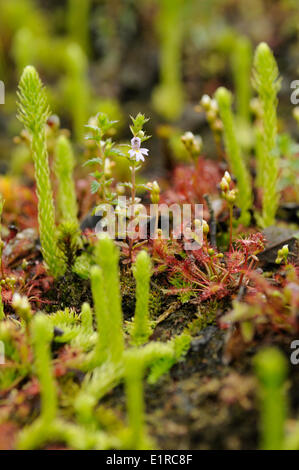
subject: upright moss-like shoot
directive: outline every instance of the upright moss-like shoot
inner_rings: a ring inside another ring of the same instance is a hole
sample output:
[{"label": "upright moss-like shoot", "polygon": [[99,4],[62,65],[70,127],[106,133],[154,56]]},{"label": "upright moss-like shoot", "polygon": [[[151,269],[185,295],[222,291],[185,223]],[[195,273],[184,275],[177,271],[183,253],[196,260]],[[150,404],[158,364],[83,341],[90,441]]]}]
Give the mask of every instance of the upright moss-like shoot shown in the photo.
[{"label": "upright moss-like shoot", "polygon": [[84,51],[88,54],[90,48],[89,39],[89,15],[91,4],[91,0],[68,0],[68,23],[69,33],[72,40],[80,45]]},{"label": "upright moss-like shoot", "polygon": [[244,124],[249,123],[250,109],[251,87],[250,79],[252,63],[252,47],[248,38],[242,36],[237,39],[232,59],[232,66],[235,86],[236,94],[236,98],[237,116]]},{"label": "upright moss-like shoot", "polygon": [[125,372],[125,384],[127,408],[129,425],[129,449],[142,450],[148,449],[148,440],[146,439],[144,418],[145,410],[143,390],[143,385],[144,363],[143,359],[139,357],[138,350],[132,350],[126,355]]},{"label": "upright moss-like shoot", "polygon": [[82,49],[77,43],[72,43],[67,46],[65,53],[65,57],[66,77],[64,83],[64,88],[69,109],[71,113],[74,133],[77,140],[81,140],[83,136],[84,126],[88,117],[88,106],[90,102],[90,86],[87,77],[87,58]]},{"label": "upright moss-like shoot", "polygon": [[20,82],[18,96],[19,100],[18,107],[19,112],[18,117],[30,134],[31,138],[31,149],[34,162],[38,201],[38,216],[40,236],[43,258],[51,274],[57,277],[63,273],[64,269],[64,265],[59,256],[59,250],[57,244],[57,239],[53,198],[51,184],[45,133],[45,126],[49,113],[48,103],[44,87],[35,68],[31,66],[27,66],[24,70]]},{"label": "upright moss-like shoot", "polygon": [[241,210],[240,222],[247,226],[250,221],[250,215],[249,210],[252,204],[252,196],[250,176],[242,157],[240,147],[237,140],[234,118],[232,111],[232,96],[230,92],[222,86],[216,92],[215,96],[218,104],[221,119],[223,123],[223,128],[226,152],[231,170],[237,179],[237,189],[238,187],[237,204]]},{"label": "upright moss-like shoot", "polygon": [[58,183],[58,187],[57,200],[60,218],[61,222],[71,222],[77,225],[79,225],[77,217],[78,210],[76,198],[75,187],[73,177],[74,161],[74,157],[70,141],[67,137],[61,135],[57,141],[55,151],[55,171]]},{"label": "upright moss-like shoot", "polygon": [[83,327],[86,331],[92,331],[92,326],[93,322],[92,311],[90,305],[86,302],[82,305],[80,317],[81,319],[81,323]]},{"label": "upright moss-like shoot", "polygon": [[41,417],[44,422],[47,423],[51,422],[56,417],[57,407],[57,401],[56,390],[52,368],[50,352],[50,344],[53,334],[53,327],[46,315],[38,314],[34,316],[34,317],[31,323],[31,334],[34,351],[34,359],[35,371],[39,380],[41,397]]},{"label": "upright moss-like shoot", "polygon": [[50,349],[50,344],[53,334],[53,327],[48,317],[39,313],[33,317],[31,324],[31,335],[34,352],[34,364],[35,372],[38,378],[40,389],[41,410],[39,418],[30,426],[26,428],[20,433],[18,443],[18,448],[24,450],[38,448],[51,434],[51,427],[55,420],[57,412],[57,396],[51,362]]},{"label": "upright moss-like shoot", "polygon": [[277,95],[280,88],[279,71],[275,59],[271,50],[266,43],[260,43],[256,50],[254,58],[254,85],[258,93],[262,108],[263,138],[263,151],[260,156],[263,160],[258,167],[262,174],[257,176],[258,180],[263,183],[262,215],[259,222],[264,228],[275,223],[275,217],[279,202],[279,195],[277,185],[279,173],[279,158],[276,149],[277,127]]},{"label": "upright moss-like shoot", "polygon": [[136,282],[136,303],[135,312],[132,335],[132,342],[137,345],[144,344],[149,338],[151,331],[149,320],[149,298],[150,288],[151,266],[151,261],[149,256],[146,251],[141,251],[138,255],[133,270],[134,275]]},{"label": "upright moss-like shoot", "polygon": [[287,372],[287,367],[286,360],[280,351],[274,348],[269,348],[258,353],[255,359],[255,366],[260,388],[259,392],[261,409],[261,448],[265,450],[277,450],[282,449],[284,440],[284,426],[286,418],[287,408],[285,388],[285,383]]},{"label": "upright moss-like shoot", "polygon": [[92,361],[92,366],[97,366],[99,365],[109,358],[109,352],[113,347],[111,339],[111,331],[114,327],[110,317],[109,319],[109,314],[106,295],[104,289],[102,269],[97,266],[94,266],[91,271],[91,283],[94,305],[94,309],[98,334],[97,342],[95,348]]},{"label": "upright moss-like shoot", "polygon": [[160,51],[161,51],[160,63],[161,73],[161,82],[154,91],[153,98],[154,105],[157,111],[167,119],[174,120],[179,117],[183,107],[183,90],[182,81],[181,60],[182,44],[184,29],[183,30],[184,20],[184,4],[183,0],[161,0],[159,3],[160,10],[157,19],[157,27],[161,45]]},{"label": "upright moss-like shoot", "polygon": [[21,450],[26,450],[38,448],[42,443],[46,442],[51,433],[51,428],[56,417],[57,409],[57,398],[55,384],[51,365],[50,344],[53,334],[53,328],[49,319],[44,315],[39,313],[35,315],[31,323],[31,335],[34,352],[34,364],[35,372],[38,378],[40,389],[41,410],[40,415],[36,421],[31,425],[23,429],[19,435],[17,448]]},{"label": "upright moss-like shoot", "polygon": [[[96,249],[96,260],[99,266],[101,267],[103,275],[102,283],[106,300],[108,320],[110,327],[109,335],[111,359],[114,364],[121,359],[124,347],[122,324],[122,315],[120,289],[119,274],[119,254],[118,250],[111,239],[107,237],[103,237],[98,242]],[[98,272],[96,276],[100,276]]]}]

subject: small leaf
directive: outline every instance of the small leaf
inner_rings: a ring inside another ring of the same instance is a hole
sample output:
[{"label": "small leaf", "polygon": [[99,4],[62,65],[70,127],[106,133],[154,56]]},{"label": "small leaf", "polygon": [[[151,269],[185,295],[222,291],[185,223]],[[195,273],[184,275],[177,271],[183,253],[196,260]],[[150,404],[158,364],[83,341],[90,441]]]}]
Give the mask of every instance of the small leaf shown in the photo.
[{"label": "small leaf", "polygon": [[103,172],[96,171],[91,173],[88,175],[92,176],[98,180],[101,179],[104,174]]},{"label": "small leaf", "polygon": [[102,165],[103,163],[102,159],[100,157],[97,157],[90,159],[87,161],[82,165],[83,167],[91,165],[98,163],[98,164]]},{"label": "small leaf", "polygon": [[124,182],[123,184],[122,182],[122,186],[132,189],[132,183],[128,182]]},{"label": "small leaf", "polygon": [[95,180],[91,182],[91,193],[94,194],[100,189],[101,185],[98,181]]},{"label": "small leaf", "polygon": [[137,184],[136,187],[138,189],[143,189],[149,191],[151,190],[151,188],[145,184]]},{"label": "small leaf", "polygon": [[112,148],[108,150],[106,155],[106,150],[105,152],[105,156],[109,157],[113,157],[118,156],[124,157],[126,156],[120,149],[116,148]]},{"label": "small leaf", "polygon": [[87,125],[83,126],[90,130],[94,131],[98,131],[100,129],[96,126],[90,125]]}]

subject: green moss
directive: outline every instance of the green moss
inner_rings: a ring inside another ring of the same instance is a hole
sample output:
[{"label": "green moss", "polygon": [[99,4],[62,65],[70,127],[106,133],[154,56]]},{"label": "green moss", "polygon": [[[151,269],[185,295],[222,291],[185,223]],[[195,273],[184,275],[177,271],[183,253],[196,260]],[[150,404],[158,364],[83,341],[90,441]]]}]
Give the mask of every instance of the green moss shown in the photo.
[{"label": "green moss", "polygon": [[[120,281],[122,301],[122,307],[124,314],[125,320],[129,320],[134,314],[136,301],[135,299],[136,283],[131,271],[126,268],[121,271],[120,276]],[[161,291],[153,286],[151,286],[149,297],[149,314],[151,319],[157,318],[162,312],[163,306],[165,303],[165,299]]]},{"label": "green moss", "polygon": [[[58,308],[63,309],[67,307],[73,307],[78,313],[81,309],[82,303],[87,302],[92,303],[92,298],[89,280],[84,280],[75,274],[71,272],[67,272],[63,278],[56,282],[52,290],[49,294],[49,298],[53,301]],[[54,307],[50,305],[49,307],[45,307],[45,310],[52,312]]]},{"label": "green moss", "polygon": [[202,330],[210,325],[215,324],[216,317],[217,311],[221,308],[218,301],[214,301],[210,302],[207,302],[202,306],[198,309],[197,315],[196,313],[196,318],[189,323],[186,330],[193,336],[197,336]]}]

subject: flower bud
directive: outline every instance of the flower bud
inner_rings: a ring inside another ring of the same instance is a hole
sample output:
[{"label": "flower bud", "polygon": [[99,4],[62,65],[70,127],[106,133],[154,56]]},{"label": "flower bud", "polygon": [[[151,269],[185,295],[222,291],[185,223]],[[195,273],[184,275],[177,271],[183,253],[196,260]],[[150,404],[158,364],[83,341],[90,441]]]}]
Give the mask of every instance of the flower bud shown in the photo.
[{"label": "flower bud", "polygon": [[204,219],[202,223],[203,227],[203,232],[206,236],[209,232],[209,226],[208,224]]},{"label": "flower bud", "polygon": [[145,135],[144,131],[140,130],[137,135],[137,136],[141,141],[143,139]]},{"label": "flower bud", "polygon": [[228,171],[225,171],[224,177],[228,184],[231,182],[231,177]]},{"label": "flower bud", "polygon": [[59,129],[60,125],[60,118],[55,114],[54,114],[50,116],[47,121],[47,125],[55,130]]},{"label": "flower bud", "polygon": [[223,177],[220,183],[220,187],[221,189],[225,194],[229,189],[229,185],[226,179],[224,178]]},{"label": "flower bud", "polygon": [[151,202],[154,204],[158,204],[160,199],[160,188],[158,183],[156,182],[158,181],[154,181],[152,184],[151,191]]},{"label": "flower bud", "polygon": [[21,266],[23,270],[26,270],[28,268],[29,264],[27,260],[25,259],[22,260],[22,264]]},{"label": "flower bud", "polygon": [[210,102],[210,107],[211,111],[215,111],[213,112],[218,113],[218,104],[216,100],[214,99],[213,98]]},{"label": "flower bud", "polygon": [[281,250],[281,252],[282,256],[287,257],[289,254],[289,249],[287,244],[283,246]]},{"label": "flower bud", "polygon": [[233,188],[233,190],[229,191],[226,196],[226,200],[230,203],[234,203],[236,199],[236,192]]},{"label": "flower bud", "polygon": [[194,139],[194,134],[192,132],[188,131],[186,133],[181,136],[181,140],[186,147],[189,148],[191,147]]},{"label": "flower bud", "polygon": [[155,180],[152,184],[152,191],[155,192],[160,193],[160,188],[158,182]]},{"label": "flower bud", "polygon": [[211,102],[211,98],[208,96],[210,95],[204,94],[201,99],[200,102],[200,104],[206,111],[210,109]]},{"label": "flower bud", "polygon": [[193,157],[197,157],[201,151],[202,147],[202,140],[200,136],[198,135],[195,136],[192,132],[188,131],[181,138],[182,143],[184,144],[187,150],[191,155]]},{"label": "flower bud", "polygon": [[209,109],[211,110],[207,111],[206,116],[207,116],[207,120],[210,122],[212,122],[216,121],[217,117],[217,112],[216,114],[215,110]]},{"label": "flower bud", "polygon": [[28,300],[27,297],[23,296],[22,297],[19,293],[15,293],[13,296],[12,303],[13,307],[16,309],[25,311],[29,309],[30,311],[30,305]]},{"label": "flower bud", "polygon": [[218,119],[216,119],[212,122],[211,123],[211,128],[214,132],[219,133],[223,131],[223,125],[221,120],[217,118]]}]

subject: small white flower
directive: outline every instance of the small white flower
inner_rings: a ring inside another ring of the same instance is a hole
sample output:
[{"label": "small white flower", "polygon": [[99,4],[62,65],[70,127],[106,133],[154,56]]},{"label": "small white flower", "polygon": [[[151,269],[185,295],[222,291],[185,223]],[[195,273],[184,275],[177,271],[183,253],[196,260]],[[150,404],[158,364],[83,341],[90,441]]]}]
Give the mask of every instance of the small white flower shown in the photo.
[{"label": "small white flower", "polygon": [[140,148],[141,143],[141,139],[138,137],[133,137],[131,140],[131,147],[133,147],[129,150],[129,154],[131,158],[136,160],[136,162],[142,161],[146,161],[145,160],[144,156],[147,156],[149,151],[149,150],[145,148]]},{"label": "small white flower", "polygon": [[30,309],[30,305],[27,297],[26,296],[22,296],[18,293],[16,293],[13,295],[12,304],[15,309],[24,310],[24,311]]}]

